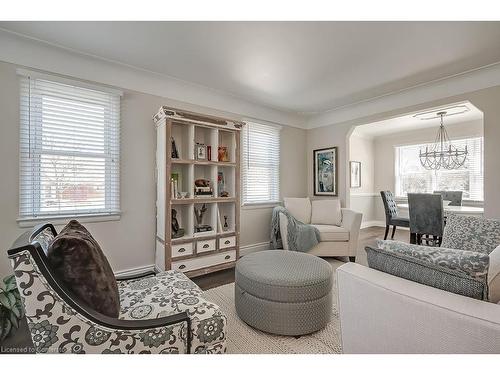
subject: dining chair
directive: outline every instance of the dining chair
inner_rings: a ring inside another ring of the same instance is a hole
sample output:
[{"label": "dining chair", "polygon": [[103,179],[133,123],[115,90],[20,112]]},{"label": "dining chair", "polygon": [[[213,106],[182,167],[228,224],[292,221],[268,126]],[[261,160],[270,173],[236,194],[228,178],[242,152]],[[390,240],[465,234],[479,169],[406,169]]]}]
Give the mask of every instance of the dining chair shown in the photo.
[{"label": "dining chair", "polygon": [[397,226],[409,228],[409,219],[398,215],[397,205],[396,204],[393,193],[390,191],[381,191],[380,193],[382,198],[385,210],[386,220],[386,227],[385,231],[384,240],[387,239],[388,234],[390,226],[393,225],[391,239],[395,238],[394,237]]},{"label": "dining chair", "polygon": [[452,202],[448,205],[450,206],[462,206],[462,200],[463,192],[461,191],[435,191],[432,193],[437,194],[441,194],[443,201],[446,200]]},{"label": "dining chair", "polygon": [[409,216],[410,238],[410,243],[422,244],[425,240],[427,245],[439,246],[441,244],[444,227],[444,217],[443,198],[441,194],[434,194],[408,193]]}]

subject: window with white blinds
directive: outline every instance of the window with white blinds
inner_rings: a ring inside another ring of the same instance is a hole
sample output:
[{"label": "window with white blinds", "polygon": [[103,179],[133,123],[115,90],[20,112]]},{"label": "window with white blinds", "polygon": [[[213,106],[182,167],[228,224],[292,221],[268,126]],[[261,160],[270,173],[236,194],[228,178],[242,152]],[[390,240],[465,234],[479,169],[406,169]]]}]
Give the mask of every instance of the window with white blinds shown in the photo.
[{"label": "window with white blinds", "polygon": [[280,127],[266,125],[255,123],[247,123],[244,127],[242,133],[242,203],[247,205],[251,204],[272,203],[279,201],[279,178],[280,156]]},{"label": "window with white blinds", "polygon": [[30,76],[22,75],[20,79],[20,182],[19,205],[20,220],[45,217],[89,215],[118,214],[120,210],[119,181],[120,149],[120,93],[82,87],[72,83],[52,81],[44,76]]},{"label": "window with white blinds", "polygon": [[419,150],[431,145],[429,144],[412,145],[396,147],[395,151],[396,161],[396,195],[400,197],[404,197],[409,193],[432,193],[433,191],[450,190],[458,190],[463,191],[463,198],[468,200],[483,201],[484,170],[483,161],[483,137],[477,137],[458,140],[453,140],[453,144],[462,149],[466,146],[469,153],[464,166],[458,169],[450,170],[434,170],[430,171],[423,168],[420,163],[419,156]]}]

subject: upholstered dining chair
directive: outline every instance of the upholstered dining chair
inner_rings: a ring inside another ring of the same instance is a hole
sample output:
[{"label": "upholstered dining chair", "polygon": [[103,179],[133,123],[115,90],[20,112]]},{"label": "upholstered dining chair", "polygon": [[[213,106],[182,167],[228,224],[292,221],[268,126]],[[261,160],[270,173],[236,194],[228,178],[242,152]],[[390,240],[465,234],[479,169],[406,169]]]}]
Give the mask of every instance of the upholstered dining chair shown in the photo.
[{"label": "upholstered dining chair", "polygon": [[437,194],[441,194],[443,201],[445,200],[450,201],[449,207],[450,206],[462,206],[462,200],[463,192],[461,191],[435,191],[432,193]]},{"label": "upholstered dining chair", "polygon": [[439,246],[442,240],[444,227],[444,216],[443,199],[441,194],[408,193],[410,240],[411,243],[421,244],[425,240],[427,245]]},{"label": "upholstered dining chair", "polygon": [[397,226],[409,228],[409,219],[398,215],[397,205],[396,204],[393,193],[390,191],[381,191],[380,193],[382,198],[385,210],[386,220],[386,227],[385,232],[384,239],[388,239],[387,238],[391,224],[393,227],[391,238],[392,240],[394,237]]}]

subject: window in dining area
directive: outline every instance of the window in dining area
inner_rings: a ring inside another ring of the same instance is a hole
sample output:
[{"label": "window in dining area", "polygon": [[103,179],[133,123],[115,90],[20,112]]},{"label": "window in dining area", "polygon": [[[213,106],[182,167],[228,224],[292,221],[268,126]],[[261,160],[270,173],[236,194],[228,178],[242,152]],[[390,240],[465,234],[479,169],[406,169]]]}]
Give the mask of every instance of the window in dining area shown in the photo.
[{"label": "window in dining area", "polygon": [[401,197],[406,197],[408,193],[431,193],[436,190],[458,190],[463,191],[463,198],[467,200],[478,201],[483,201],[483,183],[484,179],[483,172],[483,137],[476,137],[459,140],[454,140],[453,143],[461,147],[467,146],[469,153],[464,166],[458,169],[450,170],[427,170],[421,165],[419,157],[419,150],[426,147],[426,144],[407,145],[395,147],[395,185],[396,196]]}]

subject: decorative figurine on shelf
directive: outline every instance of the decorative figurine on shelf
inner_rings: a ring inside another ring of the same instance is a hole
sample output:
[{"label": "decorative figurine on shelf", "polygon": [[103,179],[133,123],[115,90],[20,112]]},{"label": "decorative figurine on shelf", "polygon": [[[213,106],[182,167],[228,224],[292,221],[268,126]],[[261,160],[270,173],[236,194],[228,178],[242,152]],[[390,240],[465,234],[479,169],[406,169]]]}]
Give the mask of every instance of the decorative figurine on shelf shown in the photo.
[{"label": "decorative figurine on shelf", "polygon": [[229,162],[228,148],[225,146],[219,146],[218,149],[218,161],[221,162]]},{"label": "decorative figurine on shelf", "polygon": [[210,180],[201,178],[195,180],[195,186],[194,191],[195,197],[198,196],[213,196],[213,192],[211,187],[210,184]]},{"label": "decorative figurine on shelf", "polygon": [[173,137],[171,137],[171,157],[174,158],[178,159],[179,158],[179,154],[176,145],[176,143]]},{"label": "decorative figurine on shelf", "polygon": [[218,172],[217,187],[218,196],[221,197],[229,197],[229,191],[228,193],[225,189],[225,182],[224,173],[222,172]]},{"label": "decorative figurine on shelf", "polygon": [[229,230],[228,221],[227,223],[228,217],[226,214],[224,217],[224,222],[223,231],[227,231]]},{"label": "decorative figurine on shelf", "polygon": [[195,207],[194,208],[194,213],[196,221],[195,230],[197,233],[211,231],[212,229],[211,225],[206,224],[202,224],[203,220],[203,217],[207,210],[207,208],[206,204],[203,204],[199,209]]},{"label": "decorative figurine on shelf", "polygon": [[207,147],[207,160],[210,161],[212,160],[211,154],[211,150],[212,148],[209,144]]},{"label": "decorative figurine on shelf", "polygon": [[171,212],[171,225],[172,231],[171,238],[179,238],[184,236],[185,230],[182,228],[180,228],[178,221],[176,217],[178,212],[174,209],[172,209]]}]

